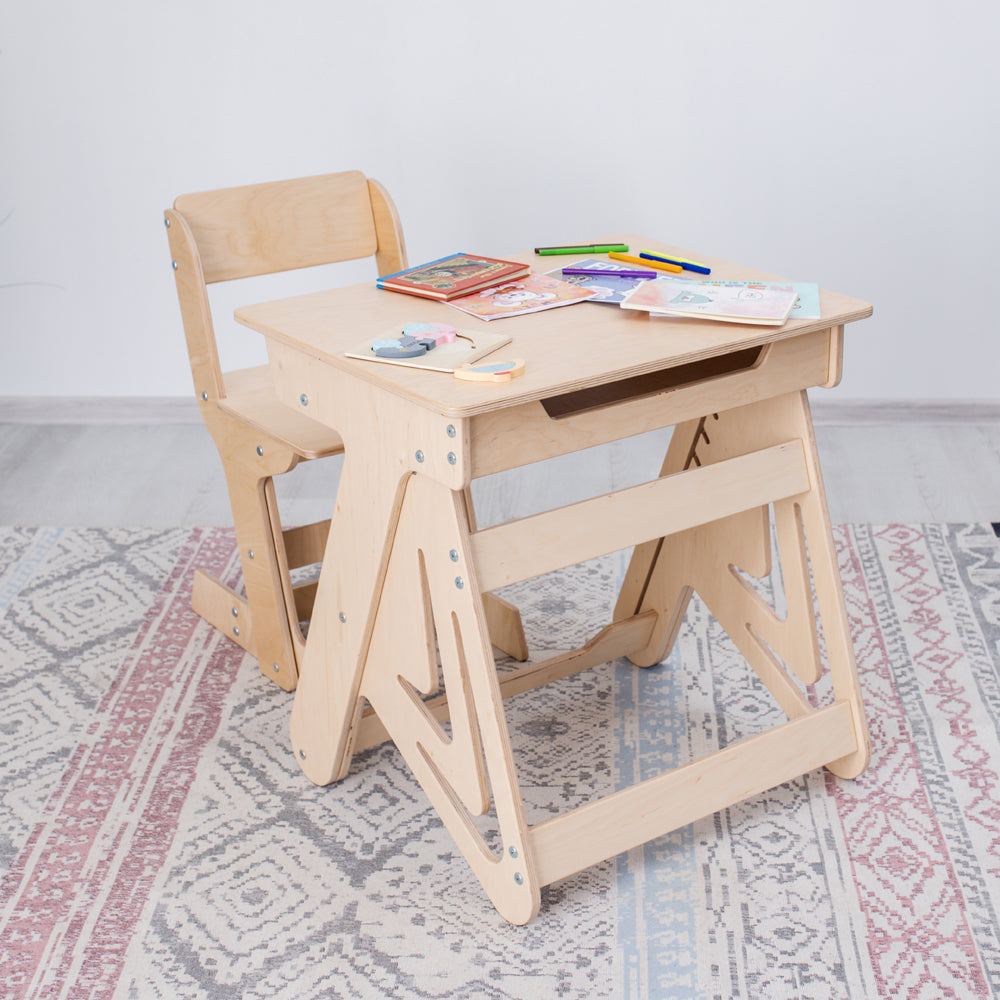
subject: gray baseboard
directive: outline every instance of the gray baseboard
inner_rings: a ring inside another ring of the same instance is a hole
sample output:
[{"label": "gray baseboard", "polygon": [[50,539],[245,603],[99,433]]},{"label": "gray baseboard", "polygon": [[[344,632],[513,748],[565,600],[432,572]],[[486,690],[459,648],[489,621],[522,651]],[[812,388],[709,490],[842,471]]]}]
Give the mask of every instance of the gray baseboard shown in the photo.
[{"label": "gray baseboard", "polygon": [[[187,424],[200,422],[200,415],[194,397],[0,397],[0,423],[17,424]],[[1000,401],[930,399],[918,400],[825,398],[823,393],[817,392],[810,395],[815,424],[829,426],[903,424],[1000,424]]]},{"label": "gray baseboard", "polygon": [[95,424],[111,425],[172,424],[200,423],[201,417],[194,396],[162,397],[54,397],[0,397],[0,423],[19,424],[62,424],[66,425]]}]

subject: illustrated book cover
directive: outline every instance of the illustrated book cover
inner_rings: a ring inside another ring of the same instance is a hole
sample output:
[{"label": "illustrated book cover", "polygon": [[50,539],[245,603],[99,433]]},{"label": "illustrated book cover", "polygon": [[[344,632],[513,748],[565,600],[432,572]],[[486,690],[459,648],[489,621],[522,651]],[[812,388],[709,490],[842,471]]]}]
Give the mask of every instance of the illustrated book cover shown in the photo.
[{"label": "illustrated book cover", "polygon": [[[771,282],[763,283],[769,291],[794,291],[797,297],[789,317],[790,320],[803,319],[816,319],[821,318],[819,287],[817,283],[801,282]],[[702,279],[683,279],[679,276],[673,280],[700,281],[705,284],[746,287],[748,283],[743,281]]]},{"label": "illustrated book cover", "polygon": [[508,282],[456,299],[450,300],[448,304],[455,308],[486,321],[540,311],[584,301],[594,298],[594,292],[548,274],[532,274],[522,279]]},{"label": "illustrated book cover", "polygon": [[446,301],[528,273],[528,265],[483,256],[464,253],[455,253],[421,265],[378,278],[376,284],[378,288],[401,292]]},{"label": "illustrated book cover", "polygon": [[626,294],[646,279],[641,278],[617,276],[614,272],[636,270],[634,265],[619,264],[610,260],[586,259],[572,265],[576,269],[586,269],[595,271],[594,275],[563,275],[561,270],[555,270],[547,273],[564,281],[595,292],[592,301],[610,304],[619,304]]},{"label": "illustrated book cover", "polygon": [[782,289],[773,290],[765,283],[717,283],[669,278],[659,278],[644,282],[626,296],[621,303],[621,307],[644,310],[657,314],[757,325],[781,325],[786,322],[797,299],[796,292]]}]

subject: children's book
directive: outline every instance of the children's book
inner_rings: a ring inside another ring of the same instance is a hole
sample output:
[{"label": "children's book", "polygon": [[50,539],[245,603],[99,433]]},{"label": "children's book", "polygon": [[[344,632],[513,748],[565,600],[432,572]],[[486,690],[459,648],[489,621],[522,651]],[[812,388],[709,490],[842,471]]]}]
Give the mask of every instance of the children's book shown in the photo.
[{"label": "children's book", "polygon": [[594,276],[584,275],[563,275],[559,269],[548,273],[562,280],[594,292],[594,298],[590,301],[612,304],[619,304],[625,295],[645,279],[641,278],[615,276],[615,271],[627,271],[636,269],[635,265],[619,264],[610,260],[587,259],[572,265],[574,269],[586,269],[595,271]]},{"label": "children's book", "polygon": [[[821,318],[821,314],[818,284],[805,282],[771,282],[766,284],[767,289],[772,290],[795,291],[797,298],[789,316],[789,320],[806,319],[816,319]],[[748,282],[706,279],[702,283],[707,284],[745,287]],[[673,280],[690,280],[697,281],[701,279],[683,279],[679,276]]]},{"label": "children's book", "polygon": [[375,285],[380,288],[446,301],[528,273],[529,265],[465,253],[454,253],[447,256],[418,266],[378,278]]},{"label": "children's book", "polygon": [[773,290],[763,283],[716,283],[669,278],[659,278],[642,283],[621,301],[621,307],[645,310],[657,314],[745,324],[780,326],[786,322],[797,298],[796,292],[788,290]]},{"label": "children's book", "polygon": [[594,298],[594,292],[547,274],[532,274],[522,279],[511,281],[450,301],[448,305],[486,321],[511,316],[521,315],[576,303]]}]

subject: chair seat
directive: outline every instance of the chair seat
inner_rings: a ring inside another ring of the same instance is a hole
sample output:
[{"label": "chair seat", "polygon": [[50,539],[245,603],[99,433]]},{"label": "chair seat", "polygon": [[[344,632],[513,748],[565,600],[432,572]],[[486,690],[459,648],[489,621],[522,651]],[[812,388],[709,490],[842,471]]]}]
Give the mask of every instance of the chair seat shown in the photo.
[{"label": "chair seat", "polygon": [[344,448],[342,439],[336,432],[285,405],[276,395],[269,368],[265,365],[224,373],[226,396],[219,400],[219,407],[271,437],[289,446],[305,459],[314,459],[342,452]]}]

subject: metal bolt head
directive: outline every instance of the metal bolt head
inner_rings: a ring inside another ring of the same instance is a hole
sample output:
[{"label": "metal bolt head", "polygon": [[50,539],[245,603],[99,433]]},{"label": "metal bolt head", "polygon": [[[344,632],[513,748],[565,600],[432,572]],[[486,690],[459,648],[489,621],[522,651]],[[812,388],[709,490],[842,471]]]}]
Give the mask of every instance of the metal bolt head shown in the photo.
[{"label": "metal bolt head", "polygon": [[165,227],[168,228],[170,227],[170,222],[169,218],[165,218],[164,221]]},{"label": "metal bolt head", "polygon": [[420,450],[415,451],[415,458],[418,463],[423,463],[425,458],[424,453]]},{"label": "metal bolt head", "polygon": [[231,609],[231,613],[234,618],[239,616],[238,615],[238,609],[235,605]]},{"label": "metal bolt head", "polygon": [[234,636],[238,637],[240,633],[240,631],[239,626],[234,626],[233,628],[233,632]]},{"label": "metal bolt head", "polygon": [[514,874],[514,880],[517,885],[522,885],[524,880],[522,873],[518,872]]},{"label": "metal bolt head", "polygon": [[208,394],[206,390],[201,393],[201,397],[203,401],[207,401],[208,399]]},{"label": "metal bolt head", "polygon": [[457,550],[451,549],[449,553],[449,556],[452,562],[458,562],[459,558],[459,554]]},{"label": "metal bolt head", "polygon": [[178,263],[174,260],[171,261],[172,268],[176,271],[178,268]]},{"label": "metal bolt head", "polygon": [[307,406],[309,401],[307,394],[303,393],[300,396],[300,404],[303,406]]},{"label": "metal bolt head", "polygon": [[258,445],[256,448],[256,452],[258,456],[263,456],[264,452],[262,446]]},{"label": "metal bolt head", "polygon": [[518,851],[516,846],[509,846],[508,852],[510,857],[516,859],[518,856]]},{"label": "metal bolt head", "polygon": [[248,556],[250,560],[254,560],[254,552],[252,549],[248,550]]},{"label": "metal bolt head", "polygon": [[450,438],[454,438],[457,432],[454,426],[449,424],[446,429],[447,436]]},{"label": "metal bolt head", "polygon": [[457,589],[464,589],[464,582],[463,578],[459,576],[455,578],[455,585]]},{"label": "metal bolt head", "polygon": [[347,618],[346,613],[345,613],[341,611],[338,616],[341,623],[346,623]]},{"label": "metal bolt head", "polygon": [[447,460],[449,464],[454,465],[457,463],[457,455],[453,452],[448,452],[447,456]]},{"label": "metal bolt head", "polygon": [[299,758],[304,760],[306,756],[304,749],[299,749],[298,754]]},{"label": "metal bolt head", "polygon": [[276,662],[272,664],[272,669],[275,673],[279,672],[279,666]]}]

